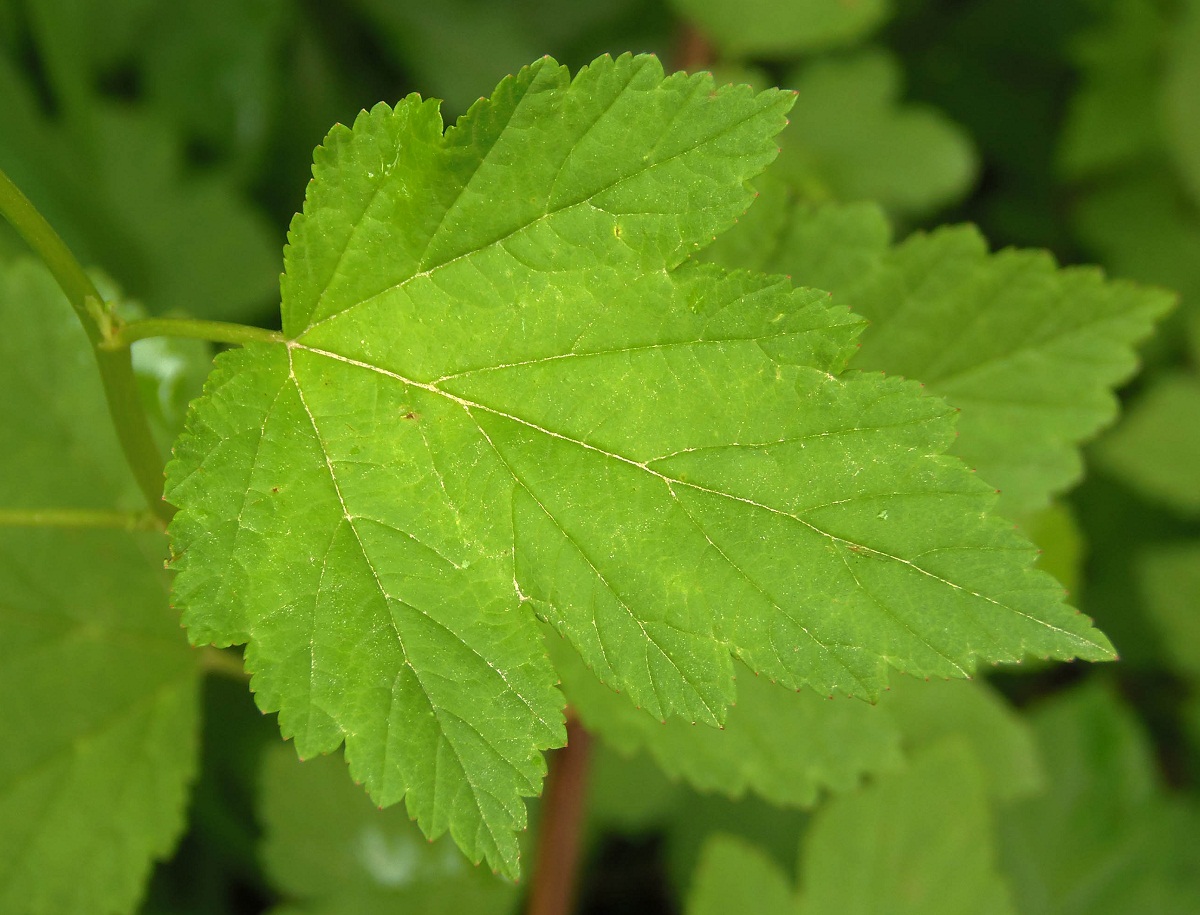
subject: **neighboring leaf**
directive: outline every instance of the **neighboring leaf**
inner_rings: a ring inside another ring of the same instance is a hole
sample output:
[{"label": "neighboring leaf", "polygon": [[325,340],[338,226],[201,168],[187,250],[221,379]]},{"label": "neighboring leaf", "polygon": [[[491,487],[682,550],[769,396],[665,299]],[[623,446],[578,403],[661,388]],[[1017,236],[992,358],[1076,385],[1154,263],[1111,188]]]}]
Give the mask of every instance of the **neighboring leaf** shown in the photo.
[{"label": "neighboring leaf", "polygon": [[1162,376],[1132,404],[1123,423],[1097,447],[1097,457],[1105,466],[1118,474],[1141,493],[1176,511],[1191,514],[1200,513],[1200,475],[1195,471],[1200,465],[1200,381],[1193,375],[1178,373]]},{"label": "neighboring leaf", "polygon": [[177,0],[167,6],[155,4],[139,46],[147,104],[185,136],[225,155],[243,182],[261,161],[277,117],[284,73],[281,64],[289,36],[288,19],[296,14],[284,0]]},{"label": "neighboring leaf", "polygon": [[344,763],[328,756],[301,763],[287,748],[279,747],[265,755],[259,809],[264,831],[261,853],[265,868],[279,892],[293,901],[284,908],[289,912],[370,915],[402,911],[416,915],[482,915],[512,911],[517,900],[515,887],[484,869],[471,867],[448,840],[430,844],[401,809],[378,810],[346,776]]},{"label": "neighboring leaf", "polygon": [[644,754],[628,757],[609,747],[608,743],[598,741],[591,743],[587,790],[587,812],[590,825],[596,832],[615,831],[627,834],[644,834],[660,827],[691,797],[682,784],[668,779],[661,769],[649,756]]},{"label": "neighboring leaf", "polygon": [[609,47],[669,48],[672,21],[668,13],[638,0],[590,0],[586,3],[566,2],[548,3],[517,0],[441,0],[438,4],[397,3],[392,0],[353,0],[352,5],[384,38],[382,49],[396,60],[428,96],[442,98],[449,113],[460,114],[503,78],[542,53],[570,63],[568,57],[582,51],[584,62]]},{"label": "neighboring leaf", "polygon": [[1045,793],[1014,804],[1000,816],[1002,857],[1020,912],[1032,915],[1123,915],[1134,911],[1181,915],[1200,911],[1200,883],[1195,868],[1194,841],[1200,822],[1195,810],[1167,797],[1160,787],[1151,750],[1132,715],[1103,688],[1088,686],[1049,700],[1031,716],[1048,776]]},{"label": "neighboring leaf", "polygon": [[807,814],[791,809],[777,807],[750,795],[736,801],[718,795],[686,793],[665,825],[665,864],[670,881],[682,890],[692,883],[706,845],[714,836],[729,836],[743,840],[769,857],[782,872],[791,875],[795,868],[796,852],[801,836],[812,818]]},{"label": "neighboring leaf", "polygon": [[761,196],[734,229],[718,237],[714,243],[698,254],[699,258],[729,267],[787,275],[799,284],[840,293],[876,270],[892,245],[892,229],[886,215],[878,205],[871,203],[842,204],[809,202],[769,172],[756,181]]},{"label": "neighboring leaf", "polygon": [[709,839],[696,870],[687,906],[688,915],[754,911],[775,915],[852,915],[881,912],[929,915],[977,912],[998,915],[1012,912],[1006,888],[995,867],[991,819],[981,773],[971,753],[960,743],[948,740],[923,753],[910,770],[886,775],[856,794],[835,798],[816,815],[802,842],[798,896],[792,893],[783,873],[756,848],[720,835]]},{"label": "neighboring leaf", "polygon": [[1037,566],[1052,575],[1063,585],[1068,595],[1078,601],[1078,593],[1083,581],[1083,566],[1086,549],[1083,533],[1071,508],[1066,502],[1054,502],[1042,509],[1019,519],[1019,526],[1040,550]]},{"label": "neighboring leaf", "polygon": [[1180,13],[1170,25],[1168,36],[1169,41],[1163,76],[1163,118],[1167,147],[1172,156],[1185,187],[1190,193],[1193,205],[1200,204],[1200,1],[1184,0]]},{"label": "neighboring leaf", "polygon": [[1001,509],[1015,516],[1044,507],[1052,495],[1073,485],[1083,473],[1077,446],[1115,419],[1118,405],[1110,390],[1131,376],[1137,367],[1134,349],[1174,301],[1169,293],[1106,279],[1093,268],[1058,268],[1046,252],[1006,250],[991,255],[983,238],[971,227],[956,227],[910,237],[886,258],[883,266],[842,298],[872,322],[855,365],[916,378],[962,410],[955,452],[1002,492]]},{"label": "neighboring leaf", "polygon": [[891,0],[858,0],[849,4],[843,0],[795,0],[785,3],[772,0],[670,0],[682,17],[693,20],[729,56],[789,57],[801,53],[850,44],[865,37],[886,20],[891,12]]},{"label": "neighboring leaf", "polygon": [[779,206],[779,188],[769,187],[772,206],[769,218],[748,217],[714,247],[715,260],[733,268],[748,263],[790,276],[796,283],[830,289],[834,302],[846,305],[872,322],[853,365],[917,379],[962,410],[954,451],[1001,491],[1000,509],[1016,517],[1043,508],[1052,496],[1078,480],[1082,468],[1077,446],[1115,418],[1118,405],[1110,390],[1131,375],[1137,366],[1134,348],[1172,304],[1170,293],[1105,279],[1094,268],[1059,268],[1045,252],[1007,250],[991,254],[978,231],[964,225],[913,236],[889,251],[889,229],[881,213],[871,206],[793,204],[789,210]]},{"label": "neighboring leaf", "polygon": [[1098,23],[1075,39],[1072,55],[1080,71],[1080,84],[1070,99],[1060,141],[1058,156],[1063,172],[1073,178],[1083,178],[1132,162],[1161,145],[1160,111],[1152,101],[1159,93],[1164,17],[1157,5],[1139,0],[1115,0]]},{"label": "neighboring leaf", "polygon": [[264,309],[271,302],[279,258],[266,222],[237,195],[227,179],[217,174],[187,173],[179,140],[147,113],[87,99],[86,119],[51,122],[39,110],[32,91],[8,61],[0,57],[0,165],[27,194],[85,263],[100,263],[130,293],[157,313],[174,309],[208,317],[235,318]]},{"label": "neighboring leaf", "polygon": [[132,348],[132,364],[152,430],[165,453],[183,428],[188,403],[200,394],[213,362],[213,346],[206,341],[153,337],[137,341]]},{"label": "neighboring leaf", "polygon": [[946,741],[929,750],[906,771],[887,775],[857,794],[838,797],[820,811],[803,841],[800,867],[801,915],[851,915],[886,912],[892,915],[956,915],[966,912],[1000,915],[1013,912],[1006,888],[996,868],[991,816],[984,787],[984,777],[972,753],[959,742]]},{"label": "neighboring leaf", "polygon": [[675,717],[661,722],[600,683],[568,646],[554,646],[553,657],[568,701],[588,728],[625,754],[645,749],[668,776],[682,778],[699,791],[716,791],[736,799],[749,789],[778,806],[812,807],[821,792],[852,790],[865,775],[900,766],[899,735],[891,716],[863,702],[823,697],[809,690],[798,692],[770,683],[742,667],[738,671],[737,703],[728,713],[722,730],[697,726]]},{"label": "neighboring leaf", "polygon": [[196,767],[197,665],[167,604],[167,580],[162,568],[163,537],[114,529],[84,530],[22,522],[17,510],[45,509],[111,511],[116,525],[137,492],[115,441],[90,348],[75,316],[44,269],[22,262],[0,270],[0,388],[12,395],[0,398],[0,424],[6,444],[0,452],[0,729],[6,737],[0,755],[0,912],[126,912],[134,910],[154,860],[170,852],[183,828],[187,788]]},{"label": "neighboring leaf", "polygon": [[985,778],[985,787],[990,796],[1001,799],[1026,796],[1042,786],[1042,773],[1033,737],[1028,726],[1003,697],[981,680],[970,682],[956,680],[925,683],[906,677],[896,677],[888,694],[881,698],[879,709],[893,720],[901,737],[906,757],[917,756],[943,739],[954,738],[968,745]]},{"label": "neighboring leaf", "polygon": [[[1078,234],[1114,274],[1145,282],[1158,284],[1178,292],[1182,301],[1180,318],[1190,339],[1193,362],[1200,365],[1200,218],[1170,174],[1167,163],[1153,159],[1145,165],[1120,176],[1083,195],[1075,208],[1074,221]],[[1150,353],[1178,344],[1178,334],[1164,332],[1151,342]]]},{"label": "neighboring leaf", "polygon": [[928,106],[900,101],[902,75],[897,60],[883,51],[865,51],[851,57],[817,60],[784,80],[799,92],[788,127],[781,138],[782,153],[775,172],[813,199],[832,198],[841,201],[873,201],[896,213],[920,215],[957,200],[971,187],[977,169],[976,154],[966,134],[943,114]]},{"label": "neighboring leaf", "polygon": [[686,915],[730,915],[734,913],[756,913],[760,915],[795,915],[796,904],[791,887],[786,877],[775,864],[759,850],[743,840],[716,833],[706,842],[695,872],[686,907]]},{"label": "neighboring leaf", "polygon": [[1151,617],[1161,630],[1161,641],[1166,653],[1181,671],[1200,679],[1200,543],[1191,540],[1178,543],[1158,545],[1154,550],[1141,556],[1137,565],[1139,583]]},{"label": "neighboring leaf", "polygon": [[555,624],[601,678],[655,714],[719,723],[733,694],[732,654],[782,685],[872,696],[885,685],[889,666],[928,676],[965,676],[978,660],[1015,660],[1027,654],[1110,658],[1108,642],[1066,606],[1051,578],[1028,570],[1031,548],[1003,522],[986,516],[993,494],[942,452],[952,440],[953,412],[911,383],[867,374],[835,378],[851,351],[859,320],[780,280],[685,263],[686,255],[729,226],[751,200],[745,182],[770,160],[790,95],[714,86],[706,75],[667,77],[653,57],[601,59],[573,80],[547,57],[504,83],[444,137],[436,107],[413,96],[334,130],[318,154],[304,213],[293,222],[283,288],[284,343],[223,354],[169,466],[167,498],[181,508],[172,529],[179,560],[175,594],[194,642],[245,643],[258,697],[305,756],[332,751],[345,739],[352,772],[382,805],[402,798],[431,837],[449,828],[468,854],[515,873],[515,831],[544,771],[539,751],[562,741],[559,698],[533,615]]}]

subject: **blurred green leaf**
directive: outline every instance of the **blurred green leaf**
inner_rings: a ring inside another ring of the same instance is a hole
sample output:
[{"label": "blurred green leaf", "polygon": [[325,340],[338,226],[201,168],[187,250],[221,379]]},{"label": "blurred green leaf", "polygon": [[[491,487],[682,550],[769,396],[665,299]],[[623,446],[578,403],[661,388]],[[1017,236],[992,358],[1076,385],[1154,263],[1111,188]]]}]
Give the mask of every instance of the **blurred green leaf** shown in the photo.
[{"label": "blurred green leaf", "polygon": [[1200,513],[1200,409],[1200,380],[1189,374],[1176,373],[1162,376],[1133,402],[1123,423],[1096,447],[1097,459],[1144,495],[1173,510],[1191,515]]},{"label": "blurred green leaf", "polygon": [[884,51],[864,51],[850,57],[820,59],[784,78],[783,85],[795,87],[798,95],[790,116],[791,123],[781,138],[782,153],[773,171],[813,200],[873,201],[898,214],[922,215],[959,199],[971,186],[977,170],[975,151],[967,135],[943,114],[928,105],[901,101],[902,78],[899,60]]},{"label": "blurred green leaf", "polygon": [[553,658],[567,699],[587,727],[625,754],[645,750],[670,777],[682,778],[699,791],[716,791],[736,799],[750,789],[773,804],[800,807],[812,806],[822,792],[854,789],[864,775],[899,766],[899,737],[892,719],[864,702],[823,697],[809,690],[797,692],[772,683],[739,666],[737,676],[738,696],[721,729],[693,725],[676,717],[660,721],[598,681],[568,645],[552,639]]},{"label": "blurred green leaf", "polygon": [[1019,518],[1019,526],[1041,551],[1038,560],[1038,567],[1054,576],[1064,587],[1068,594],[1077,597],[1082,584],[1084,555],[1086,547],[1081,529],[1069,505],[1064,502],[1055,502],[1038,511]]},{"label": "blurred green leaf", "polygon": [[974,756],[960,741],[948,740],[929,748],[905,771],[887,775],[856,794],[836,798],[818,814],[802,843],[799,915],[852,915],[886,912],[896,915],[958,915],[965,912],[996,915],[1013,912],[1006,888],[996,868],[991,815],[985,791],[985,777]]},{"label": "blurred green leaf", "polygon": [[552,0],[443,0],[435,4],[396,2],[392,0],[353,0],[353,5],[384,36],[384,49],[413,74],[414,86],[424,97],[444,99],[446,115],[456,116],[492,90],[496,83],[538,57],[549,54],[567,65],[578,66],[607,51],[614,56],[629,50],[654,51],[666,43],[665,20],[654,4],[641,0],[591,0],[581,3]]},{"label": "blurred green leaf", "polygon": [[55,120],[43,114],[29,86],[8,61],[0,58],[0,165],[33,201],[85,264],[97,263],[154,312],[178,310],[205,317],[235,319],[260,314],[277,294],[278,242],[263,218],[240,197],[227,177],[215,172],[188,171],[179,138],[146,111],[91,99],[79,117]]},{"label": "blurred green leaf", "polygon": [[[187,789],[196,767],[197,656],[190,652],[168,605],[164,537],[121,530],[118,514],[107,530],[37,525],[0,515],[0,730],[6,736],[0,754],[0,910],[6,913],[125,912],[136,906],[152,862],[170,852],[183,828]],[[0,388],[0,425],[6,441],[0,452],[0,511],[37,508],[116,513],[140,501],[113,434],[89,344],[73,312],[42,267],[20,262],[0,270]]]},{"label": "blurred green leaf", "polygon": [[890,692],[880,700],[880,709],[893,719],[901,736],[906,757],[917,757],[944,739],[955,738],[969,748],[980,767],[988,794],[1001,800],[1028,795],[1042,786],[1042,772],[1033,737],[1027,725],[1005,699],[982,680],[966,681],[955,680],[922,682],[906,676],[894,679]]},{"label": "blurred green leaf", "polygon": [[1168,33],[1168,45],[1162,80],[1163,116],[1166,143],[1185,186],[1190,193],[1193,204],[1200,204],[1200,3],[1195,0],[1183,0],[1181,11],[1171,24]]},{"label": "blurred green leaf", "polygon": [[700,859],[687,907],[688,915],[750,911],[781,915],[852,915],[881,912],[920,915],[959,915],[968,912],[1002,915],[1013,911],[994,861],[991,816],[984,787],[984,777],[971,752],[960,742],[948,739],[924,751],[906,771],[888,774],[856,793],[835,798],[819,811],[802,841],[798,896],[792,896],[785,876],[757,849],[722,835],[709,840]]},{"label": "blurred green leaf", "polygon": [[852,44],[866,37],[889,17],[892,4],[890,0],[798,0],[669,0],[681,16],[692,21],[729,56],[790,57],[803,53]]},{"label": "blurred green leaf", "polygon": [[511,911],[517,900],[516,887],[483,868],[470,866],[448,839],[430,843],[400,807],[379,810],[347,776],[345,763],[334,757],[318,757],[301,763],[289,748],[277,747],[265,755],[259,812],[265,829],[262,851],[265,867],[278,889],[294,901],[284,910],[324,915],[383,915],[399,911],[421,915],[486,915]]},{"label": "blurred green leaf", "polygon": [[1200,911],[1200,875],[1195,868],[1195,839],[1200,822],[1195,810],[1168,798],[1160,787],[1151,751],[1133,715],[1101,687],[1087,686],[1047,701],[1031,717],[1047,774],[1047,789],[1043,794],[1014,803],[1000,813],[1002,859],[1022,915],[1125,915],[1145,912],[1160,915],[1183,915]]},{"label": "blurred green leaf", "polygon": [[146,104],[182,136],[222,155],[221,159],[242,182],[248,179],[265,153],[270,130],[274,128],[280,97],[290,9],[286,0],[175,0],[168,4],[155,4],[155,16],[148,24],[139,47]]},{"label": "blurred green leaf", "polygon": [[744,840],[718,833],[713,835],[705,844],[695,871],[686,909],[686,915],[730,915],[734,913],[757,913],[761,915],[795,915],[796,904],[789,881],[776,865],[758,849]]},{"label": "blurred green leaf", "polygon": [[1139,583],[1151,617],[1161,630],[1163,646],[1168,657],[1179,669],[1200,680],[1200,543],[1195,540],[1157,545],[1155,549],[1142,555],[1138,562]]},{"label": "blurred green leaf", "polygon": [[1083,469],[1077,446],[1115,419],[1118,405],[1111,389],[1130,377],[1137,368],[1134,346],[1149,335],[1156,321],[1171,308],[1174,298],[1167,293],[1107,279],[1094,268],[1059,268],[1046,252],[1009,250],[989,254],[985,240],[972,227],[955,227],[914,235],[892,251],[880,268],[847,293],[843,300],[873,322],[854,365],[919,379],[961,410],[955,453],[1001,490],[1000,510],[1014,516],[1044,507],[1050,498],[1078,481]]},{"label": "blurred green leaf", "polygon": [[1118,0],[1108,5],[1106,17],[1075,38],[1071,53],[1080,72],[1080,84],[1069,101],[1057,156],[1063,173],[1072,178],[1082,178],[1127,164],[1158,148],[1163,138],[1157,101],[1161,79],[1161,58],[1166,24],[1158,4],[1144,0]]}]

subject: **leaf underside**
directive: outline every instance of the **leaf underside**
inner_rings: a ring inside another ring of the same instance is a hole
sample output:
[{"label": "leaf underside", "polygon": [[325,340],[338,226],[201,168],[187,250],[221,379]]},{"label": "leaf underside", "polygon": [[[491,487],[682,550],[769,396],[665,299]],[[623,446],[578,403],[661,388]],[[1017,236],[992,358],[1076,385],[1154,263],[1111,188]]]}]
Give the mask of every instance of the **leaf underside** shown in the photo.
[{"label": "leaf underside", "polygon": [[175,595],[194,642],[245,643],[260,707],[275,711],[302,756],[331,751],[344,741],[352,773],[381,805],[402,799],[431,838],[448,829],[467,854],[513,876],[525,797],[539,791],[543,750],[563,742],[562,701],[534,617],[551,622],[602,680],[653,714],[719,724],[733,695],[733,657],[784,686],[873,697],[886,683],[888,665],[926,676],[966,676],[977,662],[1038,656],[1110,658],[1109,644],[1062,601],[1052,579],[1028,569],[1032,548],[986,511],[995,496],[944,451],[953,439],[953,410],[907,381],[842,371],[862,322],[815,291],[793,289],[787,281],[691,263],[687,256],[731,225],[753,198],[746,181],[771,161],[790,95],[714,85],[706,74],[664,76],[653,57],[601,58],[573,79],[547,57],[508,80],[445,134],[435,105],[413,96],[334,129],[317,153],[304,213],[292,223],[283,287],[284,342],[223,354],[168,468],[167,498],[181,509],[172,528],[178,574]]}]

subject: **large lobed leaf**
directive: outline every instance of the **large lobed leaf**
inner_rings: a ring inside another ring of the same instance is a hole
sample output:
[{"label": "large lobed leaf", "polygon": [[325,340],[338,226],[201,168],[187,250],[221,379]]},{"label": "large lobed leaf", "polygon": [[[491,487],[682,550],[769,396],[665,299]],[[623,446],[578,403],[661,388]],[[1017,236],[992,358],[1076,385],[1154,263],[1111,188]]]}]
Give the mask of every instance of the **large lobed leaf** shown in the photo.
[{"label": "large lobed leaf", "polygon": [[414,97],[361,114],[352,130],[336,127],[318,153],[304,213],[293,222],[282,290],[285,342],[223,355],[168,469],[167,497],[175,504],[176,599],[195,642],[245,643],[256,692],[304,757],[345,745],[352,773],[382,805],[402,799],[430,837],[449,829],[467,853],[513,875],[524,797],[537,792],[544,767],[539,751],[562,742],[561,702],[534,617],[553,623],[600,678],[654,714],[719,724],[733,695],[733,657],[788,687],[873,696],[886,684],[888,666],[927,676],[966,676],[978,660],[1112,655],[1106,640],[1066,606],[1051,579],[1028,569],[1032,549],[1005,524],[986,516],[994,494],[943,452],[953,440],[953,411],[909,382],[861,373],[839,378],[861,322],[817,292],[794,290],[786,281],[684,262],[688,254],[731,225],[753,197],[745,182],[771,160],[790,96],[714,85],[706,74],[664,76],[653,57],[601,59],[573,79],[547,57],[506,81],[445,135],[436,106]]}]

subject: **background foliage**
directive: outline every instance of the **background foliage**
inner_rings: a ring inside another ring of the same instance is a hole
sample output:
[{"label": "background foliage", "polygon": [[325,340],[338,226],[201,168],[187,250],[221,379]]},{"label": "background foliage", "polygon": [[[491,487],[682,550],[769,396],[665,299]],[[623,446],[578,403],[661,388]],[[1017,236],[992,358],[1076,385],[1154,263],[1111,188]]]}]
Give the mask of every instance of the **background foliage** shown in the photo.
[{"label": "background foliage", "polygon": [[[1093,272],[1058,272],[1042,254],[992,254],[969,228],[912,235],[945,223],[974,222],[992,246],[1047,247],[1062,264],[1099,263],[1112,275],[1179,290],[1179,305],[1140,353],[1145,369],[1121,394],[1124,418],[1075,459],[1074,445],[1113,421],[1111,404],[1086,392],[1127,379],[1135,366],[1115,343],[1143,336],[1165,300],[1113,285],[1111,316],[1055,314],[1107,354],[1058,404],[1027,397],[1014,439],[1048,457],[1047,483],[1024,462],[988,468],[997,446],[964,455],[1003,490],[1001,508],[1043,547],[1043,561],[1121,652],[1118,665],[1008,666],[970,684],[900,681],[874,707],[849,699],[795,703],[781,720],[772,684],[740,676],[741,699],[720,737],[740,742],[738,771],[706,745],[716,733],[671,720],[665,727],[581,682],[571,695],[583,721],[602,733],[592,767],[582,910],[855,912],[876,910],[1056,913],[1200,911],[1195,784],[1200,768],[1200,104],[1200,4],[1194,0],[862,0],[765,0],[401,2],[0,0],[0,165],[131,308],[261,323],[277,321],[279,247],[307,183],[312,151],[333,123],[412,91],[443,99],[448,122],[515,69],[548,52],[574,69],[603,52],[654,50],[668,65],[800,92],[759,203],[707,256],[720,262],[785,273],[834,292],[882,328],[865,338],[860,363],[919,378],[967,412],[973,392],[940,356],[959,341],[927,340],[916,348],[883,310],[946,249],[963,265],[959,288],[1006,287],[1010,310],[1039,307],[1061,285],[1099,288]],[[3,530],[1,576],[0,721],[14,740],[0,754],[0,910],[57,912],[88,902],[118,912],[513,911],[521,892],[469,866],[445,838],[430,847],[398,809],[375,811],[332,759],[299,764],[240,683],[202,666],[172,621],[153,538],[88,531],[39,535]],[[59,371],[32,378],[23,367],[88,364],[72,315],[2,224],[5,443],[36,427],[42,445],[4,454],[4,506],[138,504],[97,395]],[[173,438],[212,358],[206,346],[153,342],[134,348],[141,383],[163,445]],[[1007,369],[1051,384],[1061,351],[1023,341]],[[71,815],[81,809],[111,825],[111,836],[86,835]],[[143,792],[121,793],[126,766],[143,766]],[[138,744],[174,747],[168,758],[138,758]],[[770,729],[805,740],[765,746],[758,736]],[[51,862],[41,875],[24,869],[22,854]],[[79,881],[66,877],[81,858],[97,861]],[[812,256],[819,239],[838,256]],[[570,658],[556,659],[570,688]],[[944,317],[936,295],[920,300]]]}]

